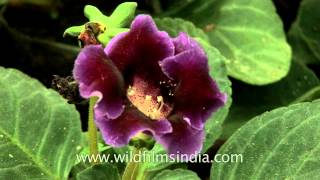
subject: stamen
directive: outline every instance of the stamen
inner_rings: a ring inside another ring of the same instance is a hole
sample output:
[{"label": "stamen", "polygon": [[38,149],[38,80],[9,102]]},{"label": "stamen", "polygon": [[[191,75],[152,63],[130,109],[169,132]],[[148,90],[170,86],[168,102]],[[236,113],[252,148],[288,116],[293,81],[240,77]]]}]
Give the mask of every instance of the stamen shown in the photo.
[{"label": "stamen", "polygon": [[[146,89],[144,88],[148,87],[142,82],[144,81],[136,81],[139,83],[134,83],[133,85],[128,87],[127,92],[127,98],[129,99],[133,106],[134,106],[141,112],[152,119],[157,120],[166,118],[170,113],[173,109],[170,104],[166,104],[164,100],[163,96],[159,95],[158,96],[156,95],[161,93],[155,93],[155,91],[151,91],[148,89],[151,93],[146,93]],[[167,84],[167,82],[163,81],[158,82],[161,84]]]},{"label": "stamen", "polygon": [[157,96],[157,102],[160,102],[158,103],[162,102],[163,104],[163,97],[161,96]]},{"label": "stamen", "polygon": [[157,96],[157,102],[161,104],[160,105],[158,109],[157,110],[157,111],[161,112],[162,109],[164,105],[164,101],[162,96]]},{"label": "stamen", "polygon": [[127,91],[127,95],[129,96],[133,96],[135,94],[135,90],[131,87],[133,86],[129,86],[129,87]]}]

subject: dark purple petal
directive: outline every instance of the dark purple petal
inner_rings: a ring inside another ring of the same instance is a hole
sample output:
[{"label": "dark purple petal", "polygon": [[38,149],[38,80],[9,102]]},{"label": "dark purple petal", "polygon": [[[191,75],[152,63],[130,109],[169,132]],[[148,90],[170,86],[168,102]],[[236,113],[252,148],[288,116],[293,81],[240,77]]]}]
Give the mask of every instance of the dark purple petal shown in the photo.
[{"label": "dark purple petal", "polygon": [[183,114],[185,120],[189,121],[192,127],[200,130],[203,129],[204,123],[208,119],[212,112],[223,106],[226,100],[226,95],[220,92],[217,85],[209,74],[208,61],[207,57],[199,45],[185,34],[181,33],[178,37],[173,40],[176,47],[176,51],[177,55],[167,58],[160,62],[163,72],[169,77],[176,81],[177,85],[173,93],[175,109],[175,111],[180,112]]},{"label": "dark purple petal", "polygon": [[181,159],[182,157],[184,161],[189,160],[193,157],[191,156],[197,154],[201,151],[202,145],[204,138],[204,134],[203,130],[199,130],[192,127],[191,127],[189,123],[181,119],[173,119],[175,120],[171,120],[171,124],[173,128],[173,129],[172,133],[170,133],[160,136],[156,136],[157,141],[164,146],[168,153],[177,158],[178,155],[183,155],[179,158]]},{"label": "dark purple petal", "polygon": [[175,50],[175,55],[189,50],[193,50],[198,52],[198,53],[203,55],[206,56],[205,53],[202,48],[196,41],[191,38],[185,33],[180,33],[177,37],[172,39],[174,44]]},{"label": "dark purple petal", "polygon": [[156,26],[151,17],[147,15],[139,15],[133,21],[129,32],[125,32],[118,35],[111,40],[105,49],[106,54],[107,54],[118,68],[126,77],[134,75],[148,80],[152,79],[152,83],[160,83],[161,77],[165,77],[162,72],[159,66],[158,62],[166,58],[174,55],[174,47],[173,43],[171,39],[167,33],[163,31],[159,31]]},{"label": "dark purple petal", "polygon": [[80,92],[81,96],[85,98],[89,98],[95,96],[99,97],[98,103],[96,104],[95,111],[95,117],[103,116],[107,115],[111,120],[117,117],[123,112],[123,103],[125,96],[124,82],[121,75],[117,69],[114,65],[108,58],[105,54],[101,45],[89,45],[82,49],[77,58],[75,62],[73,73],[75,78],[79,83]]},{"label": "dark purple petal", "polygon": [[131,138],[137,134],[137,133],[146,131],[151,134],[156,136],[160,136],[164,134],[172,132],[172,128],[170,122],[167,120],[151,120],[140,112],[135,108],[131,107],[127,107],[123,113],[116,119],[106,119],[104,118],[96,119],[96,123],[106,143],[115,147],[123,146],[128,144]]}]

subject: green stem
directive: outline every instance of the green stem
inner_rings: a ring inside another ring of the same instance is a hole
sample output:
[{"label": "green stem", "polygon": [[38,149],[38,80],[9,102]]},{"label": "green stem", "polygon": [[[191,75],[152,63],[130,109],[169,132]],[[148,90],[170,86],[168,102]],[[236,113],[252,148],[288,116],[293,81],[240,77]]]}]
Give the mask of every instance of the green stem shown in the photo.
[{"label": "green stem", "polygon": [[[97,97],[91,97],[89,101],[89,107],[88,124],[88,133],[89,145],[89,149],[90,155],[97,156],[99,153],[98,149],[97,134],[97,129],[95,125],[94,118],[94,105],[95,105],[97,101]],[[93,164],[99,163],[95,161],[94,160]]]},{"label": "green stem", "polygon": [[316,99],[317,95],[319,96],[320,94],[320,86],[318,86],[308,91],[304,94],[292,102],[291,104],[299,103],[301,102],[310,101],[314,99]]},{"label": "green stem", "polygon": [[142,150],[138,148],[134,148],[132,155],[134,156],[131,157],[131,161],[127,162],[127,164],[122,177],[122,180],[136,180],[138,176],[139,172],[139,168],[140,164],[139,162],[135,162],[133,158],[134,158],[135,155],[140,153]]}]

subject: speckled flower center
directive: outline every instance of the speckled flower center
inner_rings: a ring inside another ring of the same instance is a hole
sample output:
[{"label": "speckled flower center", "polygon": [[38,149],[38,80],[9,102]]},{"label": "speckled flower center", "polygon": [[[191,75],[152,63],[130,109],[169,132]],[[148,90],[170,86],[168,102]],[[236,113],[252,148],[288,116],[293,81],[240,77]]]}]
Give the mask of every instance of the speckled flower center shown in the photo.
[{"label": "speckled flower center", "polygon": [[139,78],[135,78],[133,85],[128,87],[127,92],[127,97],[134,106],[140,111],[144,114],[152,119],[158,120],[160,119],[164,119],[169,115],[172,110],[172,106],[171,106],[167,103],[165,103],[163,96],[161,96],[160,90],[159,88],[151,87],[148,83],[144,81]]}]

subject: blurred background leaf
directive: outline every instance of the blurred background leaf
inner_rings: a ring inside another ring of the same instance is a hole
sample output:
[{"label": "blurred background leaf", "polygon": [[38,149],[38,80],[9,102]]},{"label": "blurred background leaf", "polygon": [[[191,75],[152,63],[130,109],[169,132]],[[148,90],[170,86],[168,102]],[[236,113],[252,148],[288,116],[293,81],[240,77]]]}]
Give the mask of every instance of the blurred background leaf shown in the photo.
[{"label": "blurred background leaf", "polygon": [[320,0],[303,0],[300,5],[299,12],[296,20],[292,26],[289,32],[289,40],[293,50],[294,56],[299,61],[303,62],[307,64],[320,64],[320,13],[318,12],[320,5]]},{"label": "blurred background leaf", "polygon": [[175,16],[184,18],[194,22],[197,26],[202,28],[207,32],[211,44],[218,49],[227,59],[226,63],[229,75],[244,82],[255,85],[260,85],[269,84],[277,81],[286,76],[289,70],[291,58],[291,50],[286,41],[282,23],[275,10],[274,3],[270,0],[257,1],[237,0],[226,0],[222,1],[212,0],[182,0],[174,2],[167,12],[163,13],[163,16]]},{"label": "blurred background leaf", "polygon": [[234,132],[249,120],[254,117],[264,112],[269,111],[275,108],[288,105],[294,102],[298,98],[302,96],[307,92],[320,85],[320,82],[318,78],[311,70],[301,63],[293,61],[290,72],[287,77],[276,83],[270,85],[264,86],[253,86],[247,85],[243,83],[234,81],[233,86],[233,98],[234,100],[230,110],[230,112],[223,126],[223,132],[222,139],[227,139]]}]

